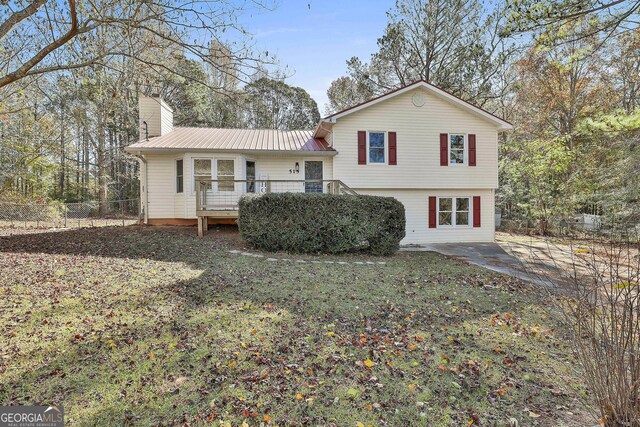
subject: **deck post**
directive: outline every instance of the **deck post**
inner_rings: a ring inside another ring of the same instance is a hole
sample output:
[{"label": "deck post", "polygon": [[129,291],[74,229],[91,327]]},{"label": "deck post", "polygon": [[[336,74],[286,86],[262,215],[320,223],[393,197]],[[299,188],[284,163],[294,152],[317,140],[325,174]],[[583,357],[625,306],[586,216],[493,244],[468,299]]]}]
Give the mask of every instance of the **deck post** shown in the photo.
[{"label": "deck post", "polygon": [[202,210],[201,201],[200,197],[201,197],[200,193],[201,187],[201,183],[198,179],[196,182],[195,188],[196,186],[196,211],[198,211]]},{"label": "deck post", "polygon": [[198,232],[198,237],[203,237],[206,230],[207,226],[205,225],[207,221],[207,217],[203,216],[198,216],[197,218]]}]

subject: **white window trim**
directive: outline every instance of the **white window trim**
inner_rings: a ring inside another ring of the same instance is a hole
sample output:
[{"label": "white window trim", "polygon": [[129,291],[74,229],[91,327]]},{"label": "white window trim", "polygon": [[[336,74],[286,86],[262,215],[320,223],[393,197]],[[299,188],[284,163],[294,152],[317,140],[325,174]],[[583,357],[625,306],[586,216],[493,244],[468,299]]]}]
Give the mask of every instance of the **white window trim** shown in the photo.
[{"label": "white window trim", "polygon": [[[437,228],[443,228],[447,229],[450,228],[463,229],[472,228],[473,222],[473,205],[472,207],[473,200],[473,196],[438,196],[436,202],[436,220]],[[465,198],[469,200],[468,223],[467,225],[457,225],[456,223],[457,217],[456,219],[457,211],[456,207],[457,205],[455,200],[459,198]],[[440,199],[452,199],[451,225],[440,225]]]},{"label": "white window trim", "polygon": [[[230,157],[216,157],[212,165],[212,173],[213,179],[218,180],[218,169],[217,162],[220,160],[228,160],[233,161],[234,168],[233,171],[234,172],[233,179],[236,180],[237,178],[237,166],[236,157]],[[238,183],[234,182],[234,189],[229,191],[230,190],[220,190],[216,187],[218,187],[218,182],[216,182],[214,187],[214,191],[218,192],[231,193],[236,192],[237,188],[237,184]]]},{"label": "white window trim", "polygon": [[[468,166],[468,133],[454,132],[452,133],[448,133],[447,140],[448,151],[447,152],[447,166],[460,167]],[[462,135],[464,139],[463,150],[464,150],[463,155],[463,163],[461,164],[455,163],[451,163],[451,135]]]},{"label": "white window trim", "polygon": [[[388,132],[380,130],[366,130],[366,155],[367,165],[380,166],[388,165],[388,148],[389,150],[388,143]],[[370,162],[370,133],[382,133],[384,136],[384,156],[385,162]]]},{"label": "white window trim", "polygon": [[[254,175],[254,180],[259,180],[258,167],[258,163],[256,158],[247,156],[241,159],[242,173],[243,178],[241,179],[247,180],[247,173],[246,162],[253,162],[255,168]],[[249,191],[247,191],[249,184],[248,182],[244,182],[242,186],[244,194]],[[257,192],[258,184],[257,182],[254,182],[254,186],[255,192]]]},{"label": "white window trim", "polygon": [[[174,159],[174,193],[176,194],[183,195],[185,192],[185,157],[181,157],[179,158]],[[178,179],[177,170],[177,164],[181,159],[182,161],[182,166],[183,164],[182,171],[182,192],[178,192],[178,188],[177,177]]]},{"label": "white window trim", "polygon": [[191,169],[190,178],[192,190],[192,194],[196,194],[195,181],[195,161],[198,160],[210,160],[211,162],[211,175],[210,179],[215,179],[213,178],[214,176],[215,162],[213,157],[192,157],[191,162]]}]

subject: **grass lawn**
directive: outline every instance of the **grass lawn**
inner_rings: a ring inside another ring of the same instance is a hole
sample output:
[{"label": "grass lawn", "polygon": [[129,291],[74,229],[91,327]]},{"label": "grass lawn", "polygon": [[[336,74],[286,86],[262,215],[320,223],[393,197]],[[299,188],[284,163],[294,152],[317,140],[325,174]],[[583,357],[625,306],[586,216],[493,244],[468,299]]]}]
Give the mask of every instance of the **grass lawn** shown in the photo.
[{"label": "grass lawn", "polygon": [[[574,396],[581,388],[568,344],[547,310],[548,302],[537,290],[508,277],[431,253],[400,253],[388,259],[359,256],[289,256],[290,261],[251,257],[228,252],[243,245],[232,234],[212,232],[198,240],[192,228],[145,228],[134,226],[7,235],[0,239],[0,405],[62,403],[68,425],[220,425],[247,425],[424,426],[516,426],[556,426],[594,426]],[[358,261],[386,261],[385,265],[354,264]],[[350,264],[325,264],[325,260],[345,260]]]}]

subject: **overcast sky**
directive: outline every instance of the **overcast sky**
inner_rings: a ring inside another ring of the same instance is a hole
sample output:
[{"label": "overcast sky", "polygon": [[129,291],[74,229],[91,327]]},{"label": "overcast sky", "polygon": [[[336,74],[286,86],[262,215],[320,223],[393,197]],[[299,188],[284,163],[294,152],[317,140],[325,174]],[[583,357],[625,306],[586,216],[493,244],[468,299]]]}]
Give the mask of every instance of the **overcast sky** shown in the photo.
[{"label": "overcast sky", "polygon": [[288,66],[293,75],[286,82],[291,85],[302,87],[315,99],[322,115],[327,101],[326,93],[331,81],[346,73],[346,61],[354,55],[366,61],[376,50],[376,41],[382,34],[387,22],[386,12],[393,6],[393,0],[366,0],[362,1],[346,0],[278,0],[276,10],[249,14],[243,18],[245,28],[254,34],[258,47],[275,53],[283,66]]}]

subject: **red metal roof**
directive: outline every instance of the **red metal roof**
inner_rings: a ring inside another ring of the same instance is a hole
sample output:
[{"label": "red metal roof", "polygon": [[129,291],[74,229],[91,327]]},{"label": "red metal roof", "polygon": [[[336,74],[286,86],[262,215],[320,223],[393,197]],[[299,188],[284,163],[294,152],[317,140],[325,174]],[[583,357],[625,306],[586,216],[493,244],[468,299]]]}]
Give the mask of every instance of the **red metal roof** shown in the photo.
[{"label": "red metal roof", "polygon": [[323,152],[336,153],[323,138],[313,138],[313,130],[295,130],[289,131],[266,129],[231,129],[184,127],[176,127],[170,132],[164,135],[135,143],[127,147],[127,151],[146,150],[211,150],[266,151],[317,152]]}]

